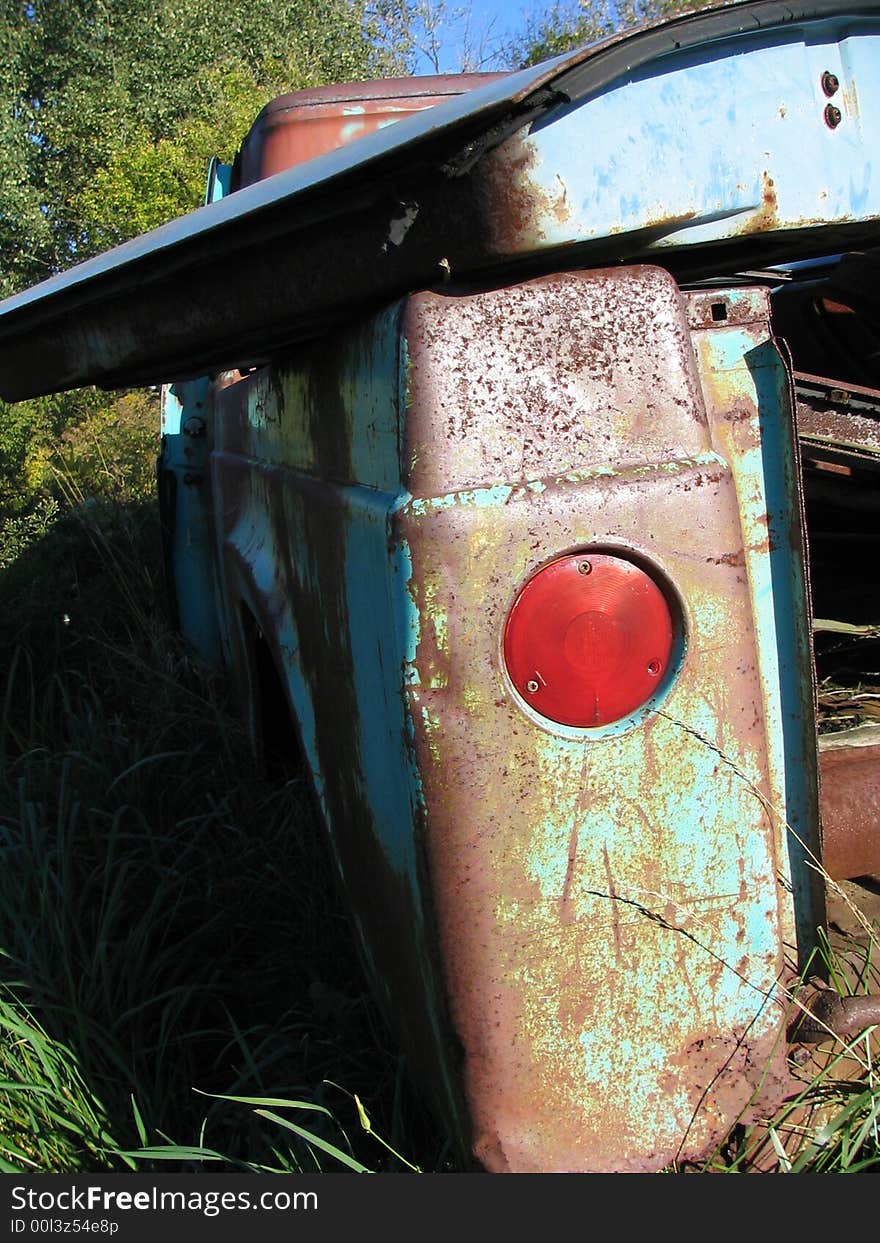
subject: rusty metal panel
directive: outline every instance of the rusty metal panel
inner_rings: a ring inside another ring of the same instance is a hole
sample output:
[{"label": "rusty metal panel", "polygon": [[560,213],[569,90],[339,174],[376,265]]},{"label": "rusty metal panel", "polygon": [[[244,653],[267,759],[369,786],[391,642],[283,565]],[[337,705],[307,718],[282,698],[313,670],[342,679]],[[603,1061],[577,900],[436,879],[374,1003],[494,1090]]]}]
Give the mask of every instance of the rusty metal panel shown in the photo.
[{"label": "rusty metal panel", "polygon": [[[719,324],[700,294],[686,301],[666,272],[637,268],[541,278],[499,293],[421,294],[319,345],[298,347],[278,366],[215,386],[210,470],[226,643],[241,686],[249,686],[247,618],[265,634],[300,733],[373,982],[457,1142],[490,1170],[646,1170],[705,1153],[734,1123],[771,1109],[788,1087],[784,1054],[785,989],[795,970],[795,932],[808,891],[800,857],[787,856],[785,826],[808,816],[815,747],[785,726],[791,684],[803,682],[792,589],[766,569],[780,533],[770,494],[782,504],[790,480],[787,450],[763,453],[766,429],[782,413],[772,385],[756,384],[747,362],[767,339],[766,307],[754,298],[726,301],[731,320]],[[630,558],[666,585],[677,619],[673,676],[642,710],[598,730],[556,727],[537,717],[507,678],[501,651],[505,617],[523,581],[553,558],[588,547]],[[781,644],[792,664],[768,651]]]},{"label": "rusty metal panel", "polygon": [[410,490],[417,496],[537,479],[591,467],[616,470],[644,463],[692,457],[710,448],[705,419],[699,411],[699,383],[691,361],[689,336],[673,281],[657,268],[636,270],[559,274],[471,297],[423,294],[412,304],[420,309],[408,328],[410,402],[406,438]]},{"label": "rusty metal panel", "polygon": [[823,866],[834,880],[851,879],[869,875],[880,875],[880,726],[866,726],[820,737],[819,748],[823,837]]},{"label": "rusty metal panel", "polygon": [[245,704],[259,697],[248,636],[253,623],[264,636],[297,729],[359,941],[361,955],[376,994],[446,1124],[451,1143],[467,1152],[467,1115],[452,1054],[421,836],[424,803],[401,687],[401,672],[411,639],[407,587],[410,570],[402,550],[391,548],[390,533],[400,494],[399,425],[403,390],[398,308],[393,307],[328,345],[296,351],[280,367],[217,384],[210,413],[216,429],[211,465],[217,564],[224,607],[224,630],[232,671]]},{"label": "rusty metal panel", "polygon": [[880,466],[880,394],[877,390],[850,383],[846,385],[818,376],[795,372],[797,407],[797,427],[805,464],[875,472]]},{"label": "rusty metal panel", "polygon": [[394,124],[408,114],[432,107],[455,95],[461,95],[508,74],[465,73],[352,83],[307,89],[283,95],[273,100],[262,110],[245,138],[237,157],[233,189],[238,189]]},{"label": "rusty metal panel", "polygon": [[[775,474],[791,464],[760,458],[763,416],[741,354],[723,406],[706,411],[701,391],[714,377],[695,363],[684,303],[665,273],[622,270],[533,283],[513,292],[510,318],[490,295],[450,300],[441,316],[431,294],[411,299],[405,322],[410,371],[406,456],[414,496],[400,511],[400,530],[412,562],[411,592],[418,618],[418,637],[408,674],[408,693],[424,799],[431,873],[453,1021],[465,1052],[464,1073],[477,1155],[489,1170],[645,1170],[704,1153],[739,1118],[773,1107],[787,1087],[782,1036],[786,986],[795,968],[792,871],[804,895],[803,862],[787,860],[786,821],[803,818],[810,804],[810,738],[788,734],[780,756],[786,681],[809,682],[809,662],[781,672],[771,651],[798,622],[757,567],[769,559],[766,486],[785,487]],[[673,686],[648,716],[597,731],[548,726],[525,707],[505,676],[499,641],[514,594],[529,574],[561,553],[593,547],[630,555],[672,584],[684,616],[681,664]],[[554,353],[558,398],[540,400],[541,346],[555,335],[566,342],[578,299],[584,327],[616,325],[620,333],[581,331],[579,348]],[[716,421],[726,417],[747,425],[756,457],[716,441]],[[429,461],[422,445],[431,419],[439,429]],[[491,376],[491,384],[462,385],[462,376]],[[755,538],[756,502],[764,518],[762,541]],[[482,427],[489,427],[489,459],[480,445]],[[501,340],[504,372],[494,361]]]},{"label": "rusty metal panel", "polygon": [[796,436],[792,380],[770,332],[768,293],[761,288],[691,294],[687,303],[714,443],[734,470],[744,535],[745,565],[756,625],[761,630],[760,673],[767,731],[768,783],[765,791],[781,834],[783,880],[793,888],[797,943],[804,962],[825,908],[817,866],[820,856],[814,681],[809,590],[806,578],[803,500]]},{"label": "rusty metal panel", "polygon": [[[494,246],[501,255],[644,232],[647,252],[659,255],[683,245],[692,246],[853,220],[856,215],[880,216],[880,185],[865,142],[880,122],[880,80],[875,67],[877,25],[871,21],[813,29],[792,23],[786,39],[770,40],[764,32],[745,33],[726,42],[724,56],[670,55],[643,70],[627,74],[608,89],[562,108],[521,134],[519,145],[507,144],[487,159],[487,169],[497,163],[495,195],[515,196],[520,210],[505,217],[496,213]],[[828,123],[832,107],[837,121]]]}]

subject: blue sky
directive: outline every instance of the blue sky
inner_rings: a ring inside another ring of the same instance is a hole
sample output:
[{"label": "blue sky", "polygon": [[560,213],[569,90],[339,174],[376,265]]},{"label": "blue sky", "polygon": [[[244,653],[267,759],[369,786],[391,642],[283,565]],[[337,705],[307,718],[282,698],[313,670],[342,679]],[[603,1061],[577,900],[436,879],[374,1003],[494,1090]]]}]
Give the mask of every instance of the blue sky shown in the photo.
[{"label": "blue sky", "polygon": [[[473,0],[469,5],[463,0],[457,5],[454,0],[449,0],[449,9],[469,8],[472,36],[487,29],[494,18],[491,34],[497,36],[521,31],[527,14],[542,7],[540,0],[516,0],[506,3],[502,0]],[[440,67],[442,72],[456,72],[460,67],[459,59],[462,28],[449,28],[449,47],[444,39],[443,56]],[[417,65],[417,73],[431,73],[434,69],[424,60]]]}]

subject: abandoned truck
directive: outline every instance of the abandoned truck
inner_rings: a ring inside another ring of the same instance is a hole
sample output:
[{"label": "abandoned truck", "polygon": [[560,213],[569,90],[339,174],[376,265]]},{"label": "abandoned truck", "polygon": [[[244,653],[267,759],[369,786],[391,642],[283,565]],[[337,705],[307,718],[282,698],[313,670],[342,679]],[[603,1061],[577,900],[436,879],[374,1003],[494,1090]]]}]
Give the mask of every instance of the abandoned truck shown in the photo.
[{"label": "abandoned truck", "polygon": [[[787,1096],[791,997],[825,920],[822,866],[838,879],[880,871],[877,806],[880,754],[869,728],[819,737],[817,677],[837,676],[840,653],[820,646],[823,617],[858,628],[878,619],[876,474],[880,463],[880,2],[744,0],[650,26],[515,73],[340,85],[281,97],[263,109],[231,167],[213,165],[205,207],[12,298],[0,305],[0,393],[8,400],[85,385],[164,385],[159,487],[180,627],[196,651],[234,677],[256,738],[280,764],[296,750],[305,758],[373,985],[458,1145],[488,1171],[648,1171],[707,1154],[736,1124],[765,1117]],[[849,686],[877,668],[876,645],[847,648]]]}]

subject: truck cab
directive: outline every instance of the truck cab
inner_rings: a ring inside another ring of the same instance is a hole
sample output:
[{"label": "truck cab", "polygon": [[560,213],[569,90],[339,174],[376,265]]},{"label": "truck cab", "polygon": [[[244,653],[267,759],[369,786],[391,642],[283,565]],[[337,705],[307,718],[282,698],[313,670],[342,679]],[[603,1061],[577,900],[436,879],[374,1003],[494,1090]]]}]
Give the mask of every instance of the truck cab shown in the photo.
[{"label": "truck cab", "polygon": [[848,571],[878,539],[874,483],[880,449],[876,281],[880,202],[875,136],[880,124],[880,7],[851,0],[803,7],[747,0],[662,22],[512,74],[342,85],[281,96],[260,113],[230,170],[215,167],[202,210],[0,306],[0,359],[10,399],[33,383],[10,350],[42,351],[41,384],[163,382],[160,495],[179,624],[195,651],[233,677],[254,738],[276,768],[306,766],[372,984],[457,1146],[489,1172],[648,1171],[705,1156],[733,1127],[769,1116],[790,1091],[787,1036],[825,918],[823,879],[880,871],[877,825],[862,809],[878,778],[876,739],[822,718],[818,682],[840,671],[840,644],[814,644],[814,633],[863,640],[850,671],[863,678],[871,666],[877,585]]}]

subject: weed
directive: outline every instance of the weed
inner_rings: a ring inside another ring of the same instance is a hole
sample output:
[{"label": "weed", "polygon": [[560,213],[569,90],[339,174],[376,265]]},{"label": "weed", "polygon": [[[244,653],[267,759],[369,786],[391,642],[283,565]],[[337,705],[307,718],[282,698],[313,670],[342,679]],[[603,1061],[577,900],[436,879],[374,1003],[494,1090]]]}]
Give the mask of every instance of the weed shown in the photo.
[{"label": "weed", "polygon": [[[267,782],[221,683],[195,665],[165,624],[158,520],[152,504],[78,503],[40,526],[0,573],[0,815],[0,1078],[0,1164],[4,1170],[43,1171],[222,1168],[252,1172],[430,1170],[457,1168],[443,1135],[426,1112],[365,988],[304,774]],[[849,1044],[831,1043],[792,1063],[793,1095],[776,1117],[757,1127],[737,1128],[704,1169],[861,1172],[879,1163],[876,1041],[871,1033]],[[857,964],[829,944],[822,945],[824,975],[838,990],[865,989],[874,964]],[[861,948],[869,956],[876,930],[863,922]]]}]

